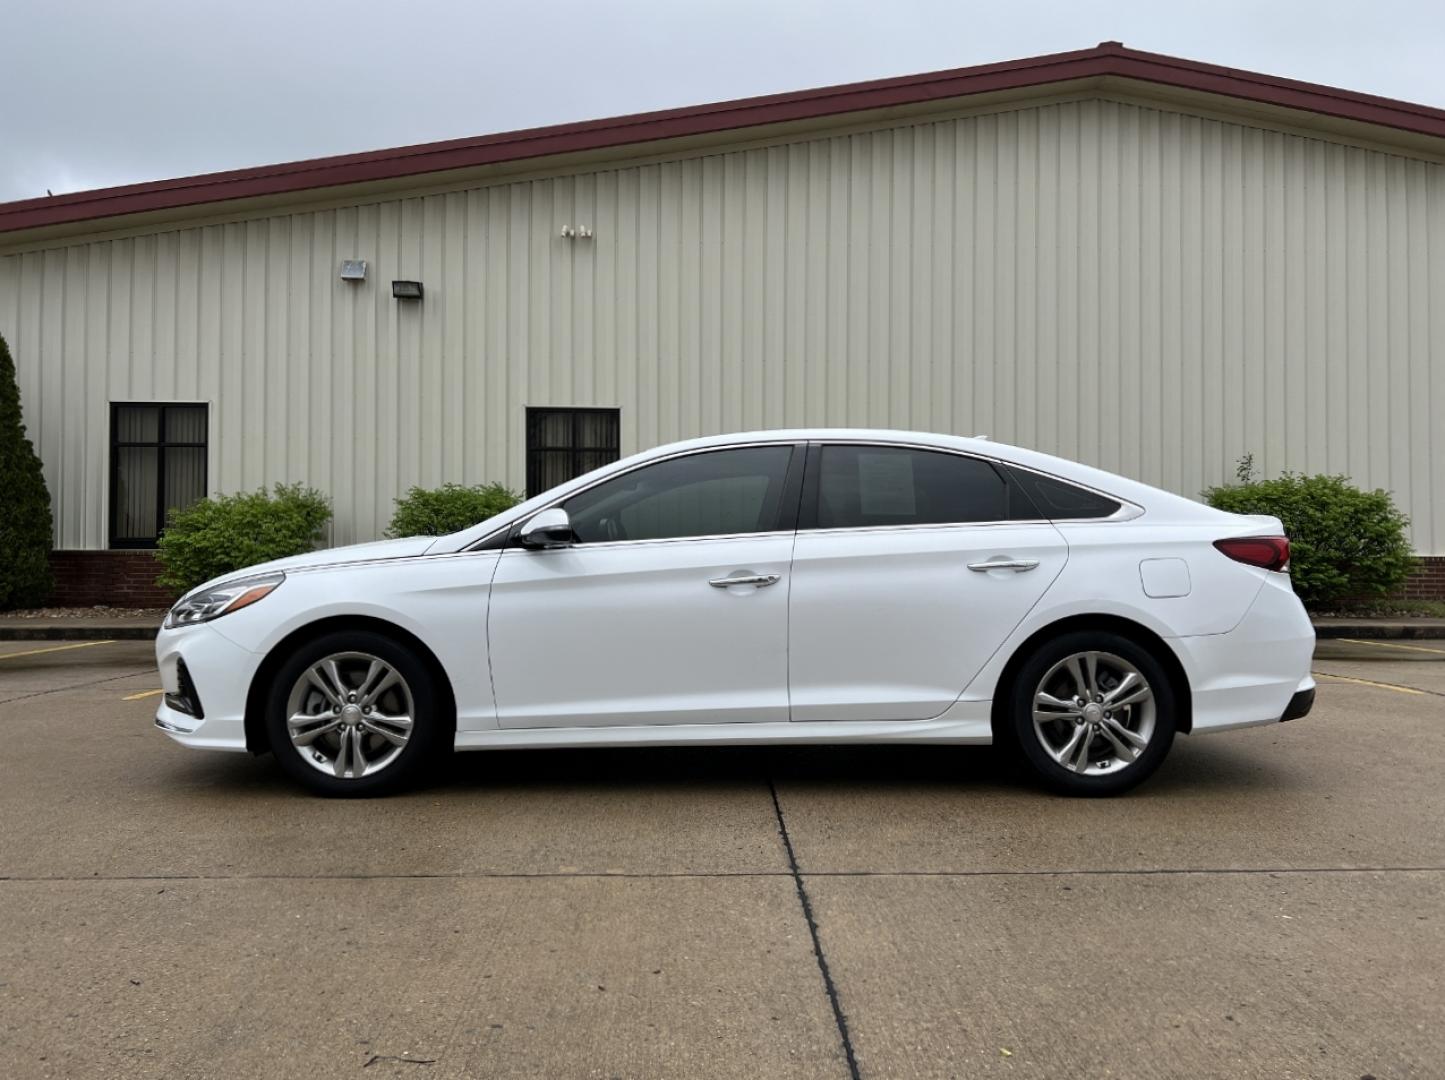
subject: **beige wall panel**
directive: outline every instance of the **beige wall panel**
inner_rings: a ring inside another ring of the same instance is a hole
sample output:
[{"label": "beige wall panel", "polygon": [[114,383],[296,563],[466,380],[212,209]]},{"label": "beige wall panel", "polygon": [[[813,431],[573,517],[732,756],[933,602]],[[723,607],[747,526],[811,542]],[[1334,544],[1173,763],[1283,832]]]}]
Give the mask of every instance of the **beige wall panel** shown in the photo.
[{"label": "beige wall panel", "polygon": [[[194,399],[211,403],[210,487],[225,492],[299,479],[325,490],[335,502],[334,543],[380,536],[397,496],[414,483],[524,481],[525,406],[620,406],[624,452],[695,434],[784,425],[889,425],[982,434],[1077,458],[1191,495],[1228,477],[1246,451],[1264,472],[1332,470],[1392,491],[1410,514],[1419,550],[1445,553],[1445,172],[1438,164],[1110,100],[1052,105],[673,161],[59,247],[0,258],[0,326],[17,358],[27,421],[54,493],[58,545],[97,548],[107,543],[108,402]],[[391,280],[422,279],[422,304],[393,301]],[[368,259],[366,283],[339,281],[341,258]],[[594,239],[561,239],[563,225],[592,227]]]}]

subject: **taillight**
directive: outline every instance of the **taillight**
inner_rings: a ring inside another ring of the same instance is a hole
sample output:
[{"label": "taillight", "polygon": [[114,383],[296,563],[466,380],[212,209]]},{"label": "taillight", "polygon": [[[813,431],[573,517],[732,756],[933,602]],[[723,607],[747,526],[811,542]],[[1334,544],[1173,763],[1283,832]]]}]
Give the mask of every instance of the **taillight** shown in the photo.
[{"label": "taillight", "polygon": [[1282,572],[1288,570],[1290,558],[1289,538],[1281,536],[1268,537],[1242,537],[1216,540],[1213,545],[1224,554],[1233,560],[1263,569]]}]

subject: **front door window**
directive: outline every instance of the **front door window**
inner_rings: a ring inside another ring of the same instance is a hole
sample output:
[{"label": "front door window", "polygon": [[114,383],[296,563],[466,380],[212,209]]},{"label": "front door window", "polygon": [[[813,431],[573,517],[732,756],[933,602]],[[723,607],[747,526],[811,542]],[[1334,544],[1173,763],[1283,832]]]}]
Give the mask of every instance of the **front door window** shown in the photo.
[{"label": "front door window", "polygon": [[777,530],[792,447],[786,445],[750,447],[700,453],[670,459],[629,472],[581,493],[564,503],[579,543],[674,539],[704,536],[742,535]]}]

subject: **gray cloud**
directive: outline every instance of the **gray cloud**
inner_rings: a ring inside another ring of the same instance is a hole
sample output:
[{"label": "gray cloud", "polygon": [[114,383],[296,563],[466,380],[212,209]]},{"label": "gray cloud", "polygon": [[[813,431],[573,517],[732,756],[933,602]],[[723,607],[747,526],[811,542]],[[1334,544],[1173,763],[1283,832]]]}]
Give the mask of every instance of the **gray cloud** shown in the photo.
[{"label": "gray cloud", "polygon": [[1445,43],[1445,9],[1432,2],[1224,2],[1187,6],[1142,0],[1114,3],[1026,0],[1007,4],[921,0],[725,0],[637,0],[498,3],[480,0],[248,0],[243,4],[196,0],[29,0],[7,11],[7,99],[0,111],[0,200],[333,154],[1020,57],[1119,39],[1131,46],[1436,105],[1445,105],[1438,58]]}]

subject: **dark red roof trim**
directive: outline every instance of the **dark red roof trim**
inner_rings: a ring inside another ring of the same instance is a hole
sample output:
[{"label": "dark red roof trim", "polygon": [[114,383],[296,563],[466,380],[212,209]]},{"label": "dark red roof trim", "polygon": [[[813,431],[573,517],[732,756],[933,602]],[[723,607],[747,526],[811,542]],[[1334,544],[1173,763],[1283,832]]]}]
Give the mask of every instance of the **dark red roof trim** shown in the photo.
[{"label": "dark red roof trim", "polygon": [[1445,110],[1125,48],[1114,41],[1093,48],[987,65],[676,109],[166,180],[0,204],[0,233],[63,223],[445,171],[847,113],[1102,76],[1114,76],[1221,95],[1445,138]]}]

